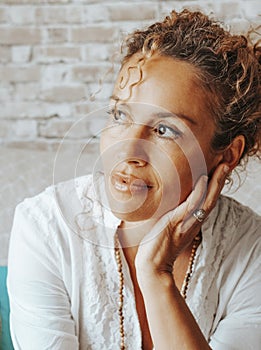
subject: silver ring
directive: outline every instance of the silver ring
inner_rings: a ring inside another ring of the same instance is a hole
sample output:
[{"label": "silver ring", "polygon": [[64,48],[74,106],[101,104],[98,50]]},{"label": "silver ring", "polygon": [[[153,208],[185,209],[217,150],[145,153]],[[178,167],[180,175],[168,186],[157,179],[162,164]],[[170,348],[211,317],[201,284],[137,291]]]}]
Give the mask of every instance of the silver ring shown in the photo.
[{"label": "silver ring", "polygon": [[203,209],[198,209],[194,211],[193,216],[200,222],[202,222],[206,217],[206,211]]}]

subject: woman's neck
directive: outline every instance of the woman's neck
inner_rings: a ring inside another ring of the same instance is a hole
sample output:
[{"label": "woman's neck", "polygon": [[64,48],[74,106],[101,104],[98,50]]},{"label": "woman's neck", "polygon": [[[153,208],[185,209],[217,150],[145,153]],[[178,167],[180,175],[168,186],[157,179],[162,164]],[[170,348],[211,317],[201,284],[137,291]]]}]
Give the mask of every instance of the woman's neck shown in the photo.
[{"label": "woman's neck", "polygon": [[122,221],[119,227],[118,228],[118,235],[121,245],[123,248],[130,247],[138,247],[138,246],[147,233],[151,230],[153,226],[156,222],[156,220],[151,219],[149,220],[137,222],[132,222]]}]

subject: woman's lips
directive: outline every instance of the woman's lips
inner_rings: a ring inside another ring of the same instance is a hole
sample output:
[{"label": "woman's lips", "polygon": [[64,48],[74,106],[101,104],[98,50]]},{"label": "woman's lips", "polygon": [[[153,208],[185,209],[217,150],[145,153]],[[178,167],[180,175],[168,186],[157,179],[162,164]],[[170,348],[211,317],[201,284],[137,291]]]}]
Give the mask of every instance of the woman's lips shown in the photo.
[{"label": "woman's lips", "polygon": [[112,174],[111,179],[112,184],[115,189],[121,192],[128,192],[135,193],[147,191],[153,187],[152,185],[146,183],[143,179],[130,175],[119,173],[116,173]]}]

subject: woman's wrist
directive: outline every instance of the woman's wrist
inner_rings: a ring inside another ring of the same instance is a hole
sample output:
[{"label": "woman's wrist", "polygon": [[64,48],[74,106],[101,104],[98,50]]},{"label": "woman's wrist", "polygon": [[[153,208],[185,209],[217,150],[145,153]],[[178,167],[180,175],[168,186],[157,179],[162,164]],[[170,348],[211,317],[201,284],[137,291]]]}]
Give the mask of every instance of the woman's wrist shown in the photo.
[{"label": "woman's wrist", "polygon": [[162,292],[176,287],[174,279],[172,274],[168,272],[150,272],[142,273],[144,272],[139,273],[137,270],[137,277],[138,283],[142,293],[145,293],[157,290],[157,294],[158,293],[160,289]]}]

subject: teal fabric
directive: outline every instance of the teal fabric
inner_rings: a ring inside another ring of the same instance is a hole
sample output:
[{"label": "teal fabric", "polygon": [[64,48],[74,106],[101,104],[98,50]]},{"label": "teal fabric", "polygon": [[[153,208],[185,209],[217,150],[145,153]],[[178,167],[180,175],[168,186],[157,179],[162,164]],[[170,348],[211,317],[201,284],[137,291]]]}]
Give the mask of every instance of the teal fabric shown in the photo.
[{"label": "teal fabric", "polygon": [[10,310],[9,305],[9,299],[8,297],[6,285],[7,267],[4,266],[0,266],[0,315],[1,319],[2,329],[0,340],[0,349],[3,350],[13,350],[12,342],[11,340],[9,326],[9,314]]}]

